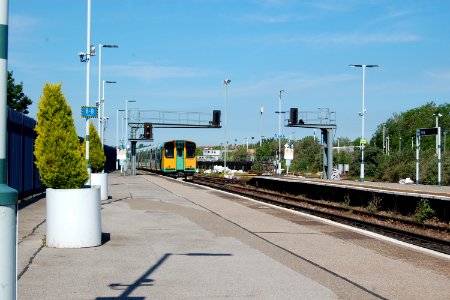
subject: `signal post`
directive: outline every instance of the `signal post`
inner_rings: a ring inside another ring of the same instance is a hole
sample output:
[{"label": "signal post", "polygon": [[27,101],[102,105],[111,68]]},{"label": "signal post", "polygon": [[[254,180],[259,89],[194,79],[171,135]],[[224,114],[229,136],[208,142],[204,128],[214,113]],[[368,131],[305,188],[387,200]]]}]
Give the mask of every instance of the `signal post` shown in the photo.
[{"label": "signal post", "polygon": [[139,117],[137,118],[133,118],[128,122],[127,126],[130,126],[131,130],[129,141],[131,142],[131,175],[136,175],[136,146],[138,141],[147,142],[153,142],[153,128],[221,128],[221,110],[213,110],[212,119],[209,113],[189,112],[157,111],[158,110],[137,110],[133,113]]},{"label": "signal post", "polygon": [[316,112],[300,112],[299,114],[298,108],[290,108],[290,116],[286,127],[292,127],[309,128],[320,129],[322,134],[323,140],[323,179],[331,179],[333,164],[333,139],[332,130],[336,129],[335,116],[335,112],[330,112],[328,108],[323,108]]}]

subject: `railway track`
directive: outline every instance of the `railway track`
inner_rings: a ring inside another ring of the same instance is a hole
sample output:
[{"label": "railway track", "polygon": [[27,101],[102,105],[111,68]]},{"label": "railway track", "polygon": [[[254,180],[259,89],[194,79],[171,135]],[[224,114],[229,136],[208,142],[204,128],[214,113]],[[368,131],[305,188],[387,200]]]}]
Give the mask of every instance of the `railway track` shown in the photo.
[{"label": "railway track", "polygon": [[248,197],[255,200],[290,209],[303,212],[320,217],[387,236],[414,245],[446,254],[450,256],[450,227],[444,225],[422,224],[405,217],[388,215],[380,212],[370,212],[362,208],[350,206],[340,203],[335,203],[318,200],[307,199],[299,196],[278,193],[273,191],[263,190],[245,184],[239,180],[202,176],[194,176],[193,182],[202,185]]}]

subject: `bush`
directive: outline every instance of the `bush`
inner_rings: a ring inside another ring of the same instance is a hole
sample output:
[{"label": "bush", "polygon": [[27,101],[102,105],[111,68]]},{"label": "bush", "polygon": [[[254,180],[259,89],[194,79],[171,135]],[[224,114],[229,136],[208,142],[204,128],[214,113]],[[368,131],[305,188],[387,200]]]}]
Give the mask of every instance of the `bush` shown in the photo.
[{"label": "bush", "polygon": [[426,221],[434,217],[435,213],[433,209],[430,206],[428,200],[424,199],[422,199],[418,202],[414,216],[415,220],[420,223],[424,223]]},{"label": "bush", "polygon": [[[95,127],[91,121],[89,129],[89,162],[91,166],[93,173],[98,173],[102,171],[104,167],[106,161],[106,157],[98,134]],[[85,157],[86,149],[86,141],[82,141],[81,150],[83,157]]]},{"label": "bush", "polygon": [[40,174],[41,181],[49,188],[63,189],[80,188],[85,184],[88,179],[88,174],[85,161],[82,156],[79,145],[79,140],[75,128],[71,109],[61,91],[61,84],[46,84],[43,89],[43,94],[39,100],[37,118],[37,124],[35,128],[37,135],[34,147],[34,154],[36,158],[36,164]]},{"label": "bush", "polygon": [[372,198],[368,203],[367,210],[371,213],[375,213],[380,209],[382,201],[382,198],[377,196],[374,194]]}]

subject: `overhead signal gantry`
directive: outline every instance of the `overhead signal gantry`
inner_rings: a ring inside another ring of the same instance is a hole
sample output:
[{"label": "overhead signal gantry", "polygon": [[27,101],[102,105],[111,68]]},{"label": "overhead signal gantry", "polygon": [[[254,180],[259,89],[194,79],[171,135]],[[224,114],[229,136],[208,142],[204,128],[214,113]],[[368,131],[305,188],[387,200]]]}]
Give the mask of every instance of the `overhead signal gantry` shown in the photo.
[{"label": "overhead signal gantry", "polygon": [[290,113],[288,121],[285,126],[289,127],[312,128],[321,130],[323,143],[322,151],[323,161],[323,179],[331,179],[333,163],[333,141],[332,130],[336,128],[336,112],[330,112],[328,108],[320,108],[316,111],[309,112],[305,111],[298,111],[298,108],[290,108]]},{"label": "overhead signal gantry", "polygon": [[221,128],[221,110],[213,110],[212,117],[210,113],[192,112],[168,111],[152,110],[130,109],[129,111],[130,117],[127,125],[132,129],[128,140],[131,142],[131,165],[132,175],[136,175],[136,145],[138,141],[153,142],[153,128]]}]

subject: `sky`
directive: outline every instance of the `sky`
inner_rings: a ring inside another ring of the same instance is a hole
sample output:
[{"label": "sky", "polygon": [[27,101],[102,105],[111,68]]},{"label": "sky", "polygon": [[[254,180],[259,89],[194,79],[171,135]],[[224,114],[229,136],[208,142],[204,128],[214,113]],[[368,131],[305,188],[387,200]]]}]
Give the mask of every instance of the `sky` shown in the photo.
[{"label": "sky", "polygon": [[[450,1],[446,0],[302,0],[91,0],[91,44],[98,48],[98,44],[117,44],[118,49],[102,48],[101,79],[117,83],[105,85],[105,115],[109,117],[104,144],[115,146],[122,137],[122,112],[117,109],[125,109],[127,100],[130,110],[146,110],[211,113],[217,109],[222,111],[222,129],[154,129],[154,143],[175,139],[194,140],[199,146],[218,145],[225,142],[225,126],[228,143],[258,142],[261,136],[272,137],[278,132],[278,109],[281,89],[281,111],[287,111],[294,106],[301,112],[318,112],[321,107],[335,113],[337,127],[333,136],[355,139],[362,135],[362,68],[350,68],[349,64],[377,64],[379,68],[366,69],[365,84],[365,137],[370,138],[380,124],[392,116],[432,101],[438,105],[450,102]],[[13,71],[16,83],[23,82],[25,94],[33,100],[29,115],[35,119],[43,87],[47,82],[62,83],[62,90],[73,111],[78,135],[85,136],[86,120],[81,118],[80,107],[86,104],[87,64],[80,62],[78,53],[87,49],[87,0],[9,0],[9,17],[8,71]],[[89,104],[94,105],[98,98],[99,55],[91,57]],[[281,133],[296,140],[314,134],[313,129],[282,127]],[[225,78],[232,81],[225,87]]]}]

